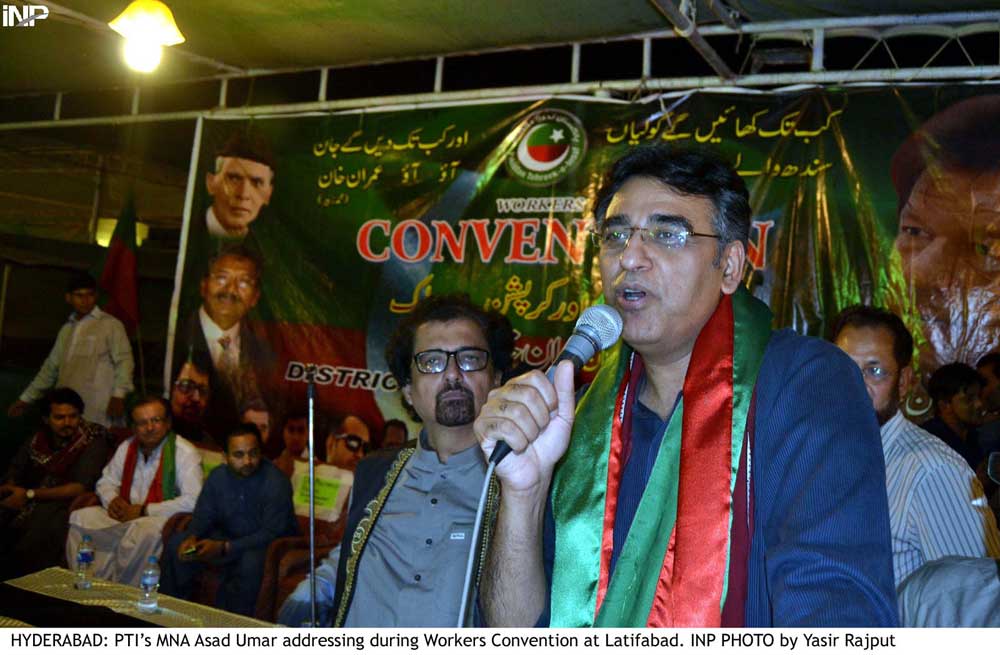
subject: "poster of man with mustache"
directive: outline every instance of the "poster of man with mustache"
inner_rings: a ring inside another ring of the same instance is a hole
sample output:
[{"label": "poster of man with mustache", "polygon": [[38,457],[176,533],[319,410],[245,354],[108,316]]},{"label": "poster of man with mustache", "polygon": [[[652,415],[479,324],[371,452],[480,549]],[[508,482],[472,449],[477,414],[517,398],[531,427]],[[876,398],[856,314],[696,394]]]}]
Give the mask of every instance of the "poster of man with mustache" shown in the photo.
[{"label": "poster of man with mustache", "polygon": [[247,315],[260,299],[260,279],[262,267],[259,258],[251,249],[238,245],[228,245],[208,262],[208,268],[200,283],[201,305],[187,320],[178,332],[179,345],[176,366],[181,366],[196,353],[202,353],[205,362],[211,362],[210,379],[210,403],[205,418],[205,430],[212,435],[224,434],[238,422],[240,408],[252,401],[268,399],[267,381],[274,367],[274,355],[268,344],[254,333],[246,319]]}]

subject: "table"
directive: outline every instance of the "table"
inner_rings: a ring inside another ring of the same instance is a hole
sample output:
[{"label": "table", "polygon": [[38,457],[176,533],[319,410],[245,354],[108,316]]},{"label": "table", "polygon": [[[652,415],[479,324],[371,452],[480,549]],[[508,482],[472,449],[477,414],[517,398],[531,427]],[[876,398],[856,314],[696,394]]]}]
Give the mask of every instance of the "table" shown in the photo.
[{"label": "table", "polygon": [[273,626],[270,623],[160,594],[158,612],[150,614],[140,613],[135,606],[140,590],[128,586],[95,578],[90,590],[79,590],[74,587],[75,573],[63,568],[52,567],[22,577],[9,580],[0,585],[0,626],[5,620],[21,621],[37,627],[166,627],[178,628],[217,627],[240,628]]}]

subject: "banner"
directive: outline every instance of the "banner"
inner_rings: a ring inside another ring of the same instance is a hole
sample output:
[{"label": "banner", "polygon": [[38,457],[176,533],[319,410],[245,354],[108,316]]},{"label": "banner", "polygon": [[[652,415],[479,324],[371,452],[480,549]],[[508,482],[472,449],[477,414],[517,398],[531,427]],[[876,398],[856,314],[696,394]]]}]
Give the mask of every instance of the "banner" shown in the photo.
[{"label": "banner", "polygon": [[[249,403],[269,411],[272,444],[281,437],[281,419],[304,408],[306,364],[318,364],[318,408],[326,419],[316,444],[321,458],[327,436],[347,414],[363,419],[377,444],[385,419],[406,416],[382,354],[387,338],[401,318],[425,295],[467,291],[476,303],[508,315],[518,333],[516,363],[539,368],[552,361],[581,311],[602,294],[595,249],[588,237],[591,205],[605,170],[628,149],[655,144],[712,148],[733,164],[750,188],[753,214],[746,285],[773,309],[777,326],[821,336],[837,311],[858,301],[889,307],[901,313],[917,339],[919,375],[950,361],[974,362],[997,344],[1000,211],[995,138],[997,90],[989,85],[692,92],[630,102],[570,97],[400,110],[204,122],[180,290],[170,377],[198,349],[209,353],[214,369],[209,414],[215,427],[231,424]],[[256,265],[228,258],[229,270],[210,276],[210,258],[235,246],[255,254]],[[911,414],[926,411],[926,396],[919,390],[910,400]]]}]

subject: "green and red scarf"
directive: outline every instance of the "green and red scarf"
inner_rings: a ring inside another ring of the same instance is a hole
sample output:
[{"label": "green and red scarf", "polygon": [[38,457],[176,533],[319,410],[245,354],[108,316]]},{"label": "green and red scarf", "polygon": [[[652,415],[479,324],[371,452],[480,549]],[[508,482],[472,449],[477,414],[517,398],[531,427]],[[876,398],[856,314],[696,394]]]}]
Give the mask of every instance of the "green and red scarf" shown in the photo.
[{"label": "green and red scarf", "polygon": [[[176,495],[176,434],[172,431],[165,436],[158,469],[142,504],[147,505],[173,499]],[[131,488],[138,457],[138,438],[134,437],[129,444],[123,470],[121,487],[119,495],[128,502],[131,502],[130,496]]]},{"label": "green and red scarf", "polygon": [[552,492],[556,537],[551,600],[551,626],[719,626],[727,591],[733,498],[756,379],[770,333],[771,312],[741,287],[735,294],[724,296],[696,340],[683,386],[682,400],[671,416],[652,471],[613,574],[609,575],[617,499],[627,445],[630,441],[632,409],[642,375],[642,359],[621,342],[608,354],[593,382],[577,407],[572,444],[554,474]]}]

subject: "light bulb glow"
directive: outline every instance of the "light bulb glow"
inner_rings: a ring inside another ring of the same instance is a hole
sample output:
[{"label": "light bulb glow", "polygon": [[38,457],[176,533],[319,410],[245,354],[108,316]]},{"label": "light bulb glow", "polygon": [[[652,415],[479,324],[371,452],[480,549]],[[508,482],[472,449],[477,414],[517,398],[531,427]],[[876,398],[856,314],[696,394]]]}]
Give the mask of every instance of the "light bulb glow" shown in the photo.
[{"label": "light bulb glow", "polygon": [[126,39],[124,43],[123,53],[126,64],[132,69],[138,72],[149,73],[155,70],[159,65],[162,55],[162,47],[157,43],[135,39]]}]

